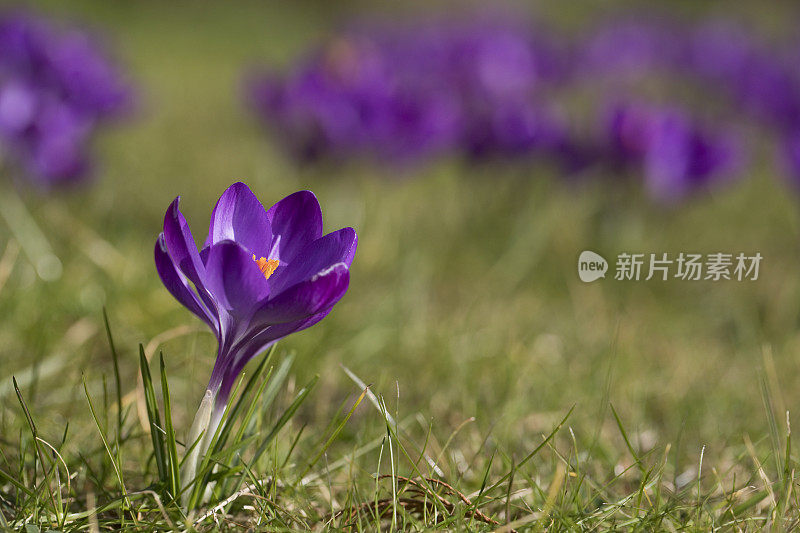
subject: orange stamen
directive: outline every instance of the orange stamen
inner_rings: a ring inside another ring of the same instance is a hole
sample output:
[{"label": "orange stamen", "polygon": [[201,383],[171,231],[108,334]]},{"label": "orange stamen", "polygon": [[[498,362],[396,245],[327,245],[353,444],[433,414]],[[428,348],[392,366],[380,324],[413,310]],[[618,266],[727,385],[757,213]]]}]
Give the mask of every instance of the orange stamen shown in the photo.
[{"label": "orange stamen", "polygon": [[266,279],[269,279],[279,265],[279,260],[275,259],[267,259],[263,257],[257,259],[254,253],[252,257],[257,264],[260,270],[264,275]]}]

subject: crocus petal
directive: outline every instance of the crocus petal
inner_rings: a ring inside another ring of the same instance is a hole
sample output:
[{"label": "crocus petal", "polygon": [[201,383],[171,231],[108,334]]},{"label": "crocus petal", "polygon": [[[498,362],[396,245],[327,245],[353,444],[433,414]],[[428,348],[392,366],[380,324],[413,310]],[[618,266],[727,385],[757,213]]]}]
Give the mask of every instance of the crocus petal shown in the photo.
[{"label": "crocus petal", "polygon": [[247,363],[254,357],[265,350],[274,343],[289,335],[310,327],[318,323],[330,313],[332,306],[314,315],[297,321],[271,326],[243,342],[237,347],[237,351],[222,381],[222,390],[229,393],[233,383]]},{"label": "crocus petal", "polygon": [[160,278],[170,293],[183,305],[209,325],[213,330],[218,331],[217,318],[214,314],[216,310],[210,311],[190,287],[187,278],[178,270],[167,252],[164,234],[160,233],[158,237],[154,251],[156,267]]},{"label": "crocus petal", "polygon": [[307,318],[292,322],[274,325],[268,329],[270,336],[274,337],[276,341],[279,340],[288,335],[308,328],[316,324],[328,315],[332,309],[332,307],[328,308]]},{"label": "crocus petal", "polygon": [[322,234],[323,226],[321,209],[315,195],[309,191],[299,191],[284,198],[272,206],[267,213],[275,240],[279,238],[277,255],[281,262],[290,262],[305,245],[319,238]]},{"label": "crocus petal", "polygon": [[164,236],[167,249],[170,256],[181,271],[196,285],[201,284],[204,277],[205,271],[202,263],[193,237],[186,221],[179,209],[179,203],[180,197],[176,197],[167,210],[164,220]]},{"label": "crocus petal", "polygon": [[357,245],[357,235],[352,228],[348,227],[328,234],[306,245],[297,255],[291,263],[283,270],[279,268],[270,280],[272,289],[271,293],[276,295],[295,284],[308,280],[320,272],[338,263],[343,263],[349,268],[354,256]]},{"label": "crocus petal", "polygon": [[212,245],[209,250],[206,268],[206,287],[217,302],[234,317],[241,318],[248,316],[253,309],[256,303],[266,297],[269,292],[269,284],[255,262],[252,258],[252,253],[234,241],[225,240]]},{"label": "crocus petal", "polygon": [[242,245],[258,257],[267,257],[270,251],[272,232],[265,208],[245,183],[237,182],[226,189],[219,199],[212,213],[208,236],[205,242],[206,247],[223,240],[232,240]]},{"label": "crocus petal", "polygon": [[342,298],[349,285],[349,267],[343,263],[338,263],[314,275],[311,279],[299,283],[285,290],[275,297],[269,300],[255,312],[251,321],[251,327],[261,327],[268,325],[281,324],[305,319],[326,309],[331,307]]}]

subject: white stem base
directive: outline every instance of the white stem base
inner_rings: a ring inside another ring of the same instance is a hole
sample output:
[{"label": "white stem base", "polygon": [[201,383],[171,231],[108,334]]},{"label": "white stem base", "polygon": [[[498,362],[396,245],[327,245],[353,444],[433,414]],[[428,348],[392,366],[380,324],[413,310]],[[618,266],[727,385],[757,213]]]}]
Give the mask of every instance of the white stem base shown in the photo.
[{"label": "white stem base", "polygon": [[[180,472],[182,489],[185,489],[194,480],[200,460],[204,457],[210,443],[211,437],[216,429],[209,428],[214,400],[214,393],[210,390],[206,390],[190,429],[186,443],[188,449],[192,449],[185,458]],[[192,490],[184,490],[182,497],[182,505],[187,506]]]}]

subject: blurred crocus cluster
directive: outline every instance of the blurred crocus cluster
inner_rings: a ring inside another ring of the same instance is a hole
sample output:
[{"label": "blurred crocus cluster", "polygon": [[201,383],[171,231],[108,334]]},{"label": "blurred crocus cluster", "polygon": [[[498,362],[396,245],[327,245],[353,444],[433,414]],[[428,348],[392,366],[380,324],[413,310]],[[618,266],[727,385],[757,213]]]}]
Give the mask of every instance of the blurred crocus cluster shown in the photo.
[{"label": "blurred crocus cluster", "polygon": [[545,160],[557,164],[564,171],[595,175],[621,172],[641,178],[651,196],[668,202],[742,176],[749,157],[746,135],[759,130],[773,137],[779,158],[800,183],[800,63],[783,51],[791,48],[765,44],[756,34],[725,20],[705,20],[695,25],[644,16],[616,18],[568,34],[525,21],[524,17],[481,16],[471,18],[364,24],[339,34],[283,72],[252,72],[246,85],[248,104],[292,154],[302,160],[354,158],[396,162],[418,161],[441,155],[485,159]]},{"label": "blurred crocus cluster", "polygon": [[364,25],[341,35],[308,56],[286,74],[258,73],[249,78],[246,91],[250,102],[267,123],[271,124],[293,153],[302,159],[360,157],[373,157],[403,162],[455,151],[478,157],[554,152],[567,140],[565,123],[557,107],[543,95],[563,76],[564,59],[551,41],[525,26],[489,19],[478,22],[421,22],[409,27],[386,24]]},{"label": "blurred crocus cluster", "polygon": [[26,178],[47,189],[77,183],[88,175],[90,165],[88,149],[91,136],[100,122],[119,116],[128,109],[131,99],[131,89],[121,74],[99,46],[87,33],[73,28],[57,28],[46,21],[26,13],[0,13],[0,163],[13,165]]},{"label": "blurred crocus cluster", "polygon": [[[670,83],[695,89],[692,105],[684,105],[684,123],[692,116],[714,111],[713,129],[707,126],[700,136],[705,149],[698,149],[690,164],[698,168],[707,167],[706,175],[714,180],[699,179],[690,172],[683,181],[673,181],[668,197],[739,174],[748,155],[743,137],[736,138],[736,133],[746,129],[767,139],[773,147],[778,168],[784,170],[792,182],[800,186],[800,62],[796,56],[797,42],[768,42],[744,26],[722,18],[707,20],[695,25],[680,24],[672,21],[633,18],[607,24],[593,32],[581,45],[581,53],[575,69],[577,82],[583,70],[601,78],[614,78],[614,88],[632,94],[636,85],[649,79],[669,79]],[[653,192],[652,182],[664,182],[653,171],[645,168],[644,175]],[[660,113],[651,113],[652,129],[659,129]],[[677,88],[665,83],[661,90],[661,99]],[[672,101],[678,103],[682,96],[674,95]],[[610,130],[613,145],[616,132]],[[670,106],[672,115],[677,112],[675,106]]]}]

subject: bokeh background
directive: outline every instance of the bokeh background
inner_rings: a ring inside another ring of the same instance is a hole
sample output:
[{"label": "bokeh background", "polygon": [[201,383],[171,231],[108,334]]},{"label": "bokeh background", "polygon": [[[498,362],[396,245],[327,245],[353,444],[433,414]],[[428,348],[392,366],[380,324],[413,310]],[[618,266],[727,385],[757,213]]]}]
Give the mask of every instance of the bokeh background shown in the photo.
[{"label": "bokeh background", "polygon": [[[355,19],[408,19],[431,14],[424,2],[401,7],[359,2],[120,3],[79,1],[37,3],[26,8],[62,23],[78,23],[99,33],[136,90],[131,115],[94,135],[94,179],[88,186],[45,192],[18,179],[19,170],[5,165],[1,195],[15,197],[0,219],[0,280],[0,427],[9,436],[19,420],[9,376],[17,375],[46,432],[61,433],[64,422],[90,425],[80,384],[85,373],[92,391],[101,395],[112,367],[101,319],[105,305],[120,353],[124,381],[132,391],[138,368],[136,347],[168,332],[163,344],[182,428],[198,403],[214,358],[214,338],[160,285],[151,252],[168,203],[177,195],[196,238],[202,238],[216,197],[233,181],[244,180],[267,206],[297,189],[313,189],[322,206],[327,231],[350,225],[359,232],[359,245],[348,294],[323,323],[283,342],[280,349],[298,353],[293,379],[298,385],[318,373],[322,380],[301,416],[313,426],[324,427],[342,403],[361,392],[340,367],[346,365],[424,435],[429,421],[441,441],[472,416],[456,440],[463,456],[480,451],[486,435],[521,455],[575,404],[570,424],[580,442],[600,442],[594,453],[612,463],[624,453],[609,403],[644,449],[670,444],[680,472],[696,463],[700,447],[706,446],[705,461],[724,471],[747,433],[758,446],[768,441],[771,416],[780,421],[800,403],[800,279],[797,275],[800,196],[773,149],[783,141],[746,117],[741,140],[751,156],[734,183],[700,188],[678,201],[658,202],[643,186],[642,168],[604,169],[591,166],[572,176],[551,161],[537,157],[478,160],[448,154],[402,165],[360,157],[300,162],[282,147],[280,125],[267,125],[243,100],[243,78],[253,65],[283,73]],[[694,22],[720,18],[743,24],[760,43],[788,43],[780,53],[800,52],[796,8],[786,1],[764,9],[752,2],[685,2],[640,5],[632,2],[574,2],[515,6],[548,32],[574,42],[607,19],[636,16]],[[576,275],[577,255],[588,248],[612,260],[621,252],[662,253],[760,252],[763,257],[758,281],[616,281],[611,277],[586,285]],[[724,98],[711,90],[687,93],[667,80],[642,89],[715,126],[710,108]],[[600,78],[588,76],[573,89],[567,109],[580,129],[605,97]],[[358,410],[337,447],[381,435],[380,414],[368,406]],[[40,230],[63,268],[36,273],[37,249],[25,249],[27,236]],[[438,6],[439,17],[456,11],[456,3]],[[75,432],[74,447],[94,437]]]}]

